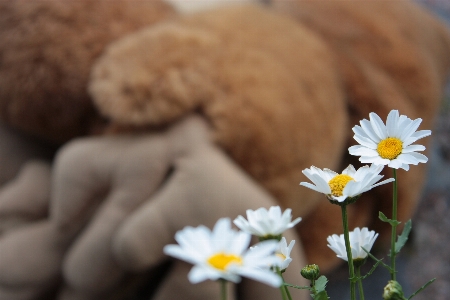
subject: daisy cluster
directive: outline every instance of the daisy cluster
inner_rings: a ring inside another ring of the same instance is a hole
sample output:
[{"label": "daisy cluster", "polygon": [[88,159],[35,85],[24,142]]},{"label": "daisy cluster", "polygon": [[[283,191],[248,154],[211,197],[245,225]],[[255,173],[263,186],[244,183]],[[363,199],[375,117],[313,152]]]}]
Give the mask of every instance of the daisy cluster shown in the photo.
[{"label": "daisy cluster", "polygon": [[[288,243],[282,235],[285,230],[292,228],[300,222],[301,218],[292,219],[292,209],[287,209],[282,213],[280,206],[273,206],[268,209],[246,210],[246,218],[240,215],[232,221],[228,218],[219,219],[212,230],[202,225],[195,228],[189,226],[176,233],[175,239],[179,244],[167,245],[163,251],[168,255],[185,261],[194,265],[187,277],[193,284],[206,280],[223,280],[238,283],[242,277],[250,278],[275,287],[283,286],[287,289],[281,274],[289,265],[292,260],[290,256],[295,240]],[[388,115],[386,125],[376,113],[370,113],[369,120],[363,119],[360,124],[353,127],[354,138],[359,144],[348,148],[350,155],[360,156],[359,160],[363,163],[371,163],[356,169],[351,164],[340,173],[327,169],[321,169],[314,166],[304,169],[303,174],[312,182],[301,182],[300,185],[324,194],[330,202],[341,206],[343,210],[344,235],[333,234],[327,238],[328,246],[340,258],[346,261],[352,261],[350,269],[350,278],[353,278],[353,263],[358,267],[365,261],[378,235],[375,231],[371,231],[367,228],[356,228],[349,233],[346,217],[344,213],[347,205],[357,201],[361,194],[381,185],[394,182],[396,177],[383,180],[380,174],[385,166],[395,169],[409,170],[409,166],[427,162],[427,157],[417,152],[425,150],[425,146],[412,144],[418,140],[431,134],[429,130],[417,130],[422,120],[418,119],[412,120],[393,109]],[[312,286],[318,277],[318,265],[308,265],[300,273],[306,278],[312,280]],[[306,286],[319,299],[327,299],[325,291],[320,291]],[[260,242],[250,247],[251,235],[257,236]],[[238,229],[232,228],[232,222]]]},{"label": "daisy cluster", "polygon": [[[241,216],[235,218],[234,223],[240,230],[232,228],[231,219],[227,218],[219,219],[212,230],[202,225],[195,228],[189,226],[176,233],[175,239],[179,244],[165,246],[164,251],[167,255],[192,263],[194,266],[188,274],[188,278],[192,284],[207,280],[215,280],[222,279],[236,283],[240,282],[242,276],[253,279],[274,287],[280,287],[283,283],[281,278],[275,270],[285,270],[292,260],[290,254],[295,242],[294,240],[289,243],[281,235],[285,230],[291,228],[301,221],[301,217],[292,221],[291,211],[289,208],[282,214],[280,206],[273,206],[268,209],[260,208],[255,211],[247,210],[247,219]],[[260,237],[260,242],[252,247],[250,245],[252,234]]]},{"label": "daisy cluster", "polygon": [[329,200],[341,203],[345,201],[349,202],[363,193],[377,186],[394,181],[393,178],[378,182],[384,176],[380,174],[386,164],[389,168],[409,170],[409,164],[427,163],[427,156],[416,152],[425,150],[424,145],[412,145],[415,141],[431,134],[430,130],[417,130],[422,120],[420,118],[412,120],[404,115],[399,115],[398,110],[393,110],[388,114],[386,126],[377,114],[370,113],[370,120],[365,119],[361,120],[359,125],[353,126],[354,138],[360,145],[351,146],[348,150],[351,155],[360,156],[359,160],[363,163],[372,163],[356,170],[351,164],[339,174],[326,168],[322,169],[313,166],[303,170],[303,174],[313,183],[301,182],[301,185],[326,195]]}]

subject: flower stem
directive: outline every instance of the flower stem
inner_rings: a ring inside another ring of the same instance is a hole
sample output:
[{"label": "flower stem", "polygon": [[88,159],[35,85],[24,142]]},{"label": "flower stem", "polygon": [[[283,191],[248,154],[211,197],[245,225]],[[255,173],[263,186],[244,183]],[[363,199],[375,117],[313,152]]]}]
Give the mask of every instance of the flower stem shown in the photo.
[{"label": "flower stem", "polygon": [[350,281],[350,286],[351,300],[356,300],[355,286],[354,277],[355,277],[354,268],[351,249],[350,245],[349,232],[348,225],[347,208],[347,204],[346,206],[345,204],[341,206],[342,214],[343,227],[344,231],[344,236],[346,249],[348,261]]},{"label": "flower stem", "polygon": [[284,277],[283,279],[282,273],[279,267],[276,267],[276,271],[282,280],[282,285],[280,286],[280,290],[282,297],[283,300],[292,300],[291,296],[288,290],[288,288],[285,284]]},{"label": "flower stem", "polygon": [[220,284],[221,282],[220,286],[221,292],[221,300],[227,300],[227,280],[223,279],[220,279]]},{"label": "flower stem", "polygon": [[280,271],[280,275],[281,277],[283,282],[283,286],[285,290],[287,297],[290,300],[292,300],[292,298],[287,285],[285,285],[285,282],[281,272]]},{"label": "flower stem", "polygon": [[364,300],[364,294],[362,282],[360,268],[360,266],[357,266],[356,269],[356,274],[358,278],[358,284],[359,296],[359,300]]},{"label": "flower stem", "polygon": [[394,180],[393,185],[393,197],[392,216],[392,220],[394,221],[391,226],[392,226],[391,237],[391,251],[390,255],[391,261],[391,280],[396,280],[396,258],[395,247],[397,231],[397,218],[397,205],[398,207],[397,198],[397,191],[398,187],[397,182],[397,174],[396,169],[393,169],[393,176]]},{"label": "flower stem", "polygon": [[286,290],[284,286],[282,285],[280,288],[280,290],[282,297],[283,300],[287,300]]}]

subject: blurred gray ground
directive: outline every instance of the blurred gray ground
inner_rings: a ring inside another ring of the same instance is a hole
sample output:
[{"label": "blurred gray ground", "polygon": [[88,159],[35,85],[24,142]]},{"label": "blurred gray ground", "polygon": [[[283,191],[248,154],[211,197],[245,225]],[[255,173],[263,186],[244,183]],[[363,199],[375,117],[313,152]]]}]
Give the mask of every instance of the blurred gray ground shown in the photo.
[{"label": "blurred gray ground", "polygon": [[[432,146],[429,157],[427,182],[420,201],[418,209],[412,219],[413,228],[408,243],[398,257],[398,279],[402,285],[407,297],[431,279],[436,277],[436,281],[412,299],[417,300],[445,300],[450,299],[450,81],[442,104],[440,115],[433,129],[432,137]],[[365,293],[365,300],[382,300],[382,290],[390,278],[386,269],[379,267],[374,273],[363,282]],[[331,299],[341,300],[350,299],[348,288],[348,270],[346,264],[329,277],[330,282],[327,289]],[[433,11],[447,22],[450,29],[450,0],[416,0]],[[373,265],[373,261],[367,261],[368,268]]]}]

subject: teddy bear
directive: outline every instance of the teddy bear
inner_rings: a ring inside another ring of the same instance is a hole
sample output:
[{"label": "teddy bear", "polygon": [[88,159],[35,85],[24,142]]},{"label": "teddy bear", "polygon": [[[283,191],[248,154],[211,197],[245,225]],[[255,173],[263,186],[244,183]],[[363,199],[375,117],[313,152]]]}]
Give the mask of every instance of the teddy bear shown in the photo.
[{"label": "teddy bear", "polygon": [[[412,118],[423,117],[423,128],[431,128],[438,108],[443,86],[449,67],[450,36],[444,25],[415,3],[273,1],[265,5],[235,5],[187,15],[175,13],[171,7],[157,1],[146,7],[142,1],[104,2],[27,2],[4,2],[1,7],[2,49],[0,115],[5,127],[1,154],[11,166],[5,173],[0,195],[3,234],[0,241],[0,299],[35,299],[54,296],[60,299],[125,299],[124,291],[136,290],[136,281],[151,286],[153,299],[175,299],[182,289],[186,299],[215,299],[217,287],[209,282],[195,287],[186,283],[189,266],[179,262],[166,266],[168,259],[162,253],[162,247],[171,242],[176,231],[187,225],[211,225],[221,216],[233,217],[250,208],[273,205],[292,208],[295,217],[300,216],[304,219],[288,236],[302,242],[293,254],[297,259],[286,277],[299,281],[298,269],[307,262],[319,264],[326,274],[340,263],[326,247],[326,236],[340,231],[339,208],[331,205],[321,195],[298,186],[303,179],[302,170],[312,165],[338,170],[351,163],[358,165],[345,151],[352,144],[351,127],[374,110],[384,118],[393,107]],[[389,213],[389,187],[379,187],[350,207],[351,226],[370,226],[385,231],[376,219],[378,209]],[[424,164],[401,174],[399,218],[403,220],[411,215],[417,202],[424,179]],[[271,299],[276,297],[273,290],[244,281],[238,289],[242,299]],[[27,34],[31,21],[38,23],[39,39],[35,40],[35,31]],[[105,30],[105,26],[118,35],[105,37]],[[30,271],[39,268],[39,275]]]}]

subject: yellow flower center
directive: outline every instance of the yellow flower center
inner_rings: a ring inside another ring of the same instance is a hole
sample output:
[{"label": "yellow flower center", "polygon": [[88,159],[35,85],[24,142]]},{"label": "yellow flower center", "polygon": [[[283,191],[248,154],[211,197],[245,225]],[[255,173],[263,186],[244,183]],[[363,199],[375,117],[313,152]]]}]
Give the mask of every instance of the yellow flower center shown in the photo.
[{"label": "yellow flower center", "polygon": [[210,257],[207,262],[212,266],[217,269],[224,271],[230,263],[241,264],[242,264],[242,258],[238,256],[234,255],[231,254],[231,255],[223,253],[219,253]]},{"label": "yellow flower center", "polygon": [[379,142],[379,143],[377,147],[377,151],[382,158],[392,160],[396,158],[399,154],[401,154],[403,148],[403,144],[401,140],[397,138],[395,138],[389,137]]},{"label": "yellow flower center", "polygon": [[344,174],[340,174],[331,179],[328,183],[330,187],[332,195],[338,197],[343,195],[343,190],[349,181],[354,180],[351,176]]}]

